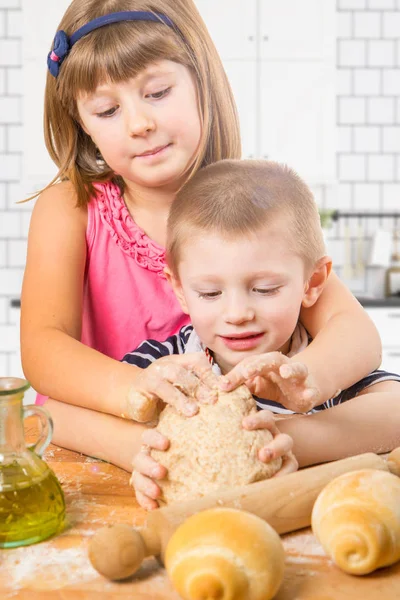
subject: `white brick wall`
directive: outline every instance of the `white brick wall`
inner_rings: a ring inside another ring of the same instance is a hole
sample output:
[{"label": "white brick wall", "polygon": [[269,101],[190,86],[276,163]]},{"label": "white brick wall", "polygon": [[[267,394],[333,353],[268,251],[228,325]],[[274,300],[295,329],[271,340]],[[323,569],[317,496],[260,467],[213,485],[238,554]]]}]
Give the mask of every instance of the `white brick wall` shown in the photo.
[{"label": "white brick wall", "polygon": [[[380,12],[358,12],[354,13],[354,38],[362,38],[366,39],[371,38],[379,38],[381,33],[381,25]],[[349,35],[348,29],[345,35]],[[340,33],[343,35],[343,32]]]},{"label": "white brick wall", "polygon": [[[338,145],[337,164],[338,184],[336,188],[319,188],[313,191],[320,206],[347,211],[352,210],[399,211],[400,204],[400,0],[337,0],[337,107]],[[26,241],[33,202],[15,205],[22,197],[21,178],[23,124],[21,114],[22,95],[21,30],[22,17],[21,0],[0,0],[0,374],[21,375],[18,347],[18,310],[10,307],[10,300],[20,294],[26,250]],[[382,294],[384,280],[383,269],[367,269],[357,278],[346,281],[354,291]],[[329,233],[337,271],[343,277],[345,223],[339,221]],[[369,239],[374,226],[380,226],[379,219],[376,223],[368,222],[364,251],[367,256]],[[357,235],[358,225],[355,221],[348,226],[353,235]]]},{"label": "white brick wall", "polygon": [[338,41],[338,67],[363,67],[366,63],[366,42],[362,40],[346,39]]},{"label": "white brick wall", "polygon": [[366,96],[379,95],[381,90],[381,71],[378,69],[374,69],[370,68],[366,69],[360,68],[349,72],[348,75],[349,79],[354,81],[354,95],[359,96]]},{"label": "white brick wall", "polygon": [[395,98],[387,97],[366,97],[367,105],[367,115],[366,122],[370,124],[388,124],[393,125],[396,123],[395,116]]},{"label": "white brick wall", "polygon": [[[340,186],[340,209],[345,210],[343,203],[347,201],[347,209],[361,211],[400,211],[400,46],[399,42],[400,20],[400,0],[337,0],[338,17],[337,22],[338,80],[340,84],[337,89],[337,118],[339,126],[338,164],[338,179],[347,183]],[[367,268],[361,278],[347,282],[353,290],[382,295],[384,282],[384,269]],[[381,226],[392,227],[393,221],[384,224],[379,220],[373,224],[371,220],[365,223],[364,246],[368,251],[372,229]],[[344,236],[345,224],[338,224],[334,229],[339,240]],[[338,267],[337,272],[343,275],[343,271]],[[351,234],[357,235],[357,230]]]},{"label": "white brick wall", "polygon": [[364,126],[366,125],[352,128],[354,135],[354,151],[362,153],[379,152],[380,148],[381,140],[381,128],[374,126]]},{"label": "white brick wall", "polygon": [[20,0],[0,0],[0,375],[22,375],[19,356],[19,341],[18,310],[10,308],[10,299],[19,297],[21,288],[26,250],[26,235],[27,229],[23,223],[21,210],[15,208],[11,200],[15,195],[15,189],[19,184],[21,176],[23,126],[22,121],[22,67],[21,58],[22,54],[21,33],[22,13]]},{"label": "white brick wall", "polygon": [[338,125],[347,124],[352,125],[365,123],[366,117],[366,103],[365,98],[351,96],[338,97]]}]

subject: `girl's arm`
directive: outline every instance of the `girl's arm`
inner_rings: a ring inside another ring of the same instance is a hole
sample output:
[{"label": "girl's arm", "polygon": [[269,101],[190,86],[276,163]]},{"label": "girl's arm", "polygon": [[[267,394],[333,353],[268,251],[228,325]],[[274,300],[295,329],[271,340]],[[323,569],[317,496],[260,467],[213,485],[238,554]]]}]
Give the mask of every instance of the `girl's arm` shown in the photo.
[{"label": "girl's arm", "polygon": [[356,397],[344,403],[329,409],[310,415],[298,416],[291,418],[279,420],[278,428],[292,437],[294,442],[293,451],[301,468],[308,466],[340,459],[366,452],[384,453],[392,450],[400,445],[400,386],[399,382],[387,381],[372,386]]},{"label": "girl's arm", "polygon": [[132,471],[132,458],[139,453],[142,445],[142,433],[147,429],[146,425],[140,424],[111,415],[64,403],[49,398],[46,403],[45,408],[50,412],[54,426],[53,443],[59,446],[94,457],[102,459],[130,472]]},{"label": "girl's arm", "polygon": [[313,340],[305,350],[296,355],[295,360],[305,364],[320,393],[320,401],[323,402],[334,396],[338,390],[345,389],[364,377],[379,366],[381,362],[381,341],[377,330],[372,321],[359,303],[352,294],[332,271],[320,297],[312,307],[301,309],[300,320],[311,335]]},{"label": "girl's arm", "polygon": [[[341,459],[366,452],[384,453],[392,450],[400,445],[400,383],[396,381],[386,381],[367,388],[356,397],[334,407],[311,414],[278,418],[277,425],[279,431],[293,439],[293,452],[300,468]],[[268,410],[261,410],[247,421],[246,429],[262,429],[269,428],[270,414]],[[272,442],[267,447],[272,453],[269,458],[273,460],[277,456]]]},{"label": "girl's arm", "polygon": [[114,360],[84,345],[79,341],[81,333],[83,283],[86,257],[86,237],[87,211],[83,208],[75,208],[76,198],[70,183],[62,183],[47,190],[39,197],[33,210],[28,240],[28,252],[21,299],[21,349],[23,369],[26,377],[37,391],[62,401],[117,415],[123,415],[129,386],[140,369]]}]

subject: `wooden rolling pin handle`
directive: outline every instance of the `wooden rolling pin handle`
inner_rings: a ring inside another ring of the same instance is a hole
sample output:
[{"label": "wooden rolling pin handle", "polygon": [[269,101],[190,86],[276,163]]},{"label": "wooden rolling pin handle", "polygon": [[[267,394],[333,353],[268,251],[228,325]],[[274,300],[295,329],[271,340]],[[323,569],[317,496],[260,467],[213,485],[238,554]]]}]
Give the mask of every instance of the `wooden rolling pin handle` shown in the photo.
[{"label": "wooden rolling pin handle", "polygon": [[134,574],[140,567],[145,557],[150,556],[157,556],[161,551],[161,542],[159,536],[149,529],[136,530],[129,525],[123,524],[103,527],[94,535],[90,542],[89,549],[89,558],[94,568],[101,574],[109,579],[115,580],[124,579]]},{"label": "wooden rolling pin handle", "polygon": [[128,525],[109,526],[99,530],[92,538],[89,545],[89,557],[92,564],[97,571],[109,579],[117,580],[126,578],[134,574],[146,556],[163,556],[170,537],[182,522],[194,513],[217,506],[223,506],[237,508],[247,511],[265,520],[280,534],[309,526],[311,522],[311,514],[314,503],[319,493],[329,481],[344,473],[361,469],[372,469],[389,470],[396,475],[400,475],[400,448],[396,448],[386,459],[375,454],[368,453],[309,468],[281,477],[255,483],[239,488],[231,489],[199,499],[158,509],[149,513],[146,526],[137,531]]}]

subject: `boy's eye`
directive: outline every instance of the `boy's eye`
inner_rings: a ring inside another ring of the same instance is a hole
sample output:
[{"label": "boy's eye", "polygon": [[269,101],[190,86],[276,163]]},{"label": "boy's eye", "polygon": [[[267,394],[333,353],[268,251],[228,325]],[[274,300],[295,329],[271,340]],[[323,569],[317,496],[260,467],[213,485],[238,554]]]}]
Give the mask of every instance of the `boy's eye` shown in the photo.
[{"label": "boy's eye", "polygon": [[261,295],[272,295],[278,292],[279,288],[252,288],[254,289],[252,290]]},{"label": "boy's eye", "polygon": [[146,98],[159,99],[163,98],[164,97],[170,92],[171,88],[169,87],[165,89],[158,92],[153,93],[149,94],[146,95]]},{"label": "boy's eye", "polygon": [[97,116],[101,118],[104,117],[110,117],[114,115],[118,107],[116,106],[100,113],[97,113]]},{"label": "boy's eye", "polygon": [[221,293],[220,291],[217,291],[213,292],[198,292],[198,297],[202,299],[212,299],[218,297]]}]

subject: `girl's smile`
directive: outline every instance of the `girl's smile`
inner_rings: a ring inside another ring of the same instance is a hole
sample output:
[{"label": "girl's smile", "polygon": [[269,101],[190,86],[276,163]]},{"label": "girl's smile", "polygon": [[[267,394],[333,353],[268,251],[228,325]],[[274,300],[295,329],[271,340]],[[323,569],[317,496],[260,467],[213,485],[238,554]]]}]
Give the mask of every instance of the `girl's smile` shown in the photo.
[{"label": "girl's smile", "polygon": [[173,145],[170,143],[171,144],[166,144],[162,146],[159,146],[147,151],[140,154],[136,154],[135,157],[136,159],[140,159],[148,161],[155,159],[156,163],[157,159],[164,156],[169,148]]}]

